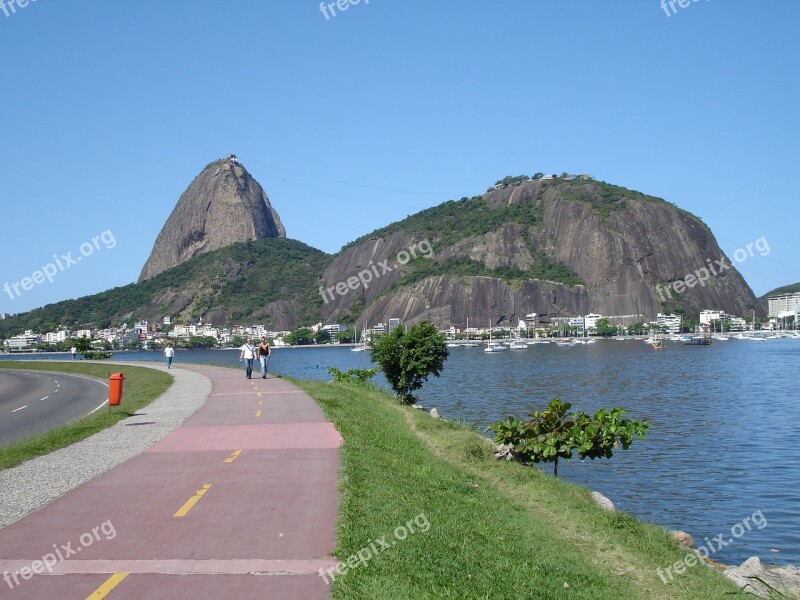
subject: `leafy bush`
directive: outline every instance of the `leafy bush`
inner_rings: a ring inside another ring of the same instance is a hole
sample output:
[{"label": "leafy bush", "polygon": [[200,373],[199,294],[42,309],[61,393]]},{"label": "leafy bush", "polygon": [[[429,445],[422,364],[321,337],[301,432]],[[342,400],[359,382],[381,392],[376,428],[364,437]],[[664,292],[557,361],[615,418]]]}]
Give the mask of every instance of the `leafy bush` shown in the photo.
[{"label": "leafy bush", "polygon": [[363,384],[376,375],[380,370],[376,368],[368,369],[351,369],[344,372],[334,367],[327,367],[326,369],[331,376],[338,382]]},{"label": "leafy bush", "polygon": [[83,353],[84,359],[89,360],[101,360],[108,359],[112,357],[112,352],[94,351],[87,351]]},{"label": "leafy bush", "polygon": [[424,321],[414,325],[406,334],[401,327],[396,327],[390,332],[381,336],[371,344],[371,359],[379,365],[391,387],[398,394],[403,404],[411,404],[413,400],[412,393],[421,387],[431,374],[438,377],[449,354],[444,335],[428,322]]},{"label": "leafy bush", "polygon": [[517,459],[526,464],[545,462],[554,462],[554,477],[558,475],[558,458],[571,459],[574,451],[578,451],[579,458],[611,458],[614,450],[620,447],[627,450],[634,438],[643,439],[650,425],[645,421],[641,422],[621,417],[627,412],[618,407],[610,410],[600,410],[593,417],[581,411],[570,415],[571,404],[552,399],[546,410],[533,412],[529,421],[523,421],[510,417],[504,421],[499,421],[490,427],[494,432],[494,440],[500,444],[512,444]]}]

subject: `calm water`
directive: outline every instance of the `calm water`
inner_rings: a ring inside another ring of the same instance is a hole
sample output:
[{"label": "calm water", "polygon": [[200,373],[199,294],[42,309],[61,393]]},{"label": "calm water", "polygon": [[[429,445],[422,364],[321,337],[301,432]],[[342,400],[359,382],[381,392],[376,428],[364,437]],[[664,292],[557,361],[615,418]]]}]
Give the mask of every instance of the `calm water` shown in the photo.
[{"label": "calm water", "polygon": [[[429,382],[420,393],[420,402],[427,407],[437,407],[444,416],[457,417],[485,426],[508,415],[523,416],[556,396],[588,412],[615,406],[625,407],[634,418],[646,418],[653,424],[646,439],[606,460],[562,462],[559,476],[583,484],[610,497],[619,508],[646,520],[691,532],[698,546],[720,534],[731,539],[731,527],[760,510],[768,524],[762,530],[754,527],[711,556],[725,563],[738,563],[755,554],[772,563],[800,563],[800,396],[797,390],[800,342],[792,339],[757,342],[732,340],[707,347],[688,347],[668,341],[666,351],[656,352],[640,341],[608,341],[570,348],[540,345],[521,351],[487,354],[480,348],[453,348],[442,377]],[[371,366],[368,352],[353,353],[347,348],[276,349],[271,360],[270,370],[307,379],[329,379],[323,367],[358,368]],[[179,351],[175,362],[198,362],[225,365],[238,364],[238,351]],[[115,359],[163,360],[158,353],[116,353]]]}]

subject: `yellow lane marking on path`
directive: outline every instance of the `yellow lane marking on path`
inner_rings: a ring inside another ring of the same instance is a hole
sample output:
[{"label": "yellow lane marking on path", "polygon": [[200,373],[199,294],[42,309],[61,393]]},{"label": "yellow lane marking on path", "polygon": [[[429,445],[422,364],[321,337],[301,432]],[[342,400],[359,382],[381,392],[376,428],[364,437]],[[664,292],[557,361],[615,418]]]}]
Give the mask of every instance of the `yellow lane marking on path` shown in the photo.
[{"label": "yellow lane marking on path", "polygon": [[182,517],[186,515],[202,497],[212,486],[212,484],[205,484],[201,490],[197,490],[196,494],[187,501],[173,516],[176,517]]},{"label": "yellow lane marking on path", "polygon": [[100,600],[107,597],[107,595],[125,579],[129,575],[126,573],[119,573],[111,576],[99,587],[90,595],[88,596],[86,600]]},{"label": "yellow lane marking on path", "polygon": [[262,413],[262,410],[260,409],[256,411],[256,417],[261,417]]},{"label": "yellow lane marking on path", "polygon": [[235,450],[231,455],[231,456],[227,458],[224,462],[227,463],[232,463],[240,454],[240,453],[244,450],[240,449],[239,450]]},{"label": "yellow lane marking on path", "polygon": [[258,403],[259,406],[263,406],[263,400],[259,400]]},{"label": "yellow lane marking on path", "polygon": [[262,393],[260,392],[258,392],[256,393],[257,397],[262,397]]}]

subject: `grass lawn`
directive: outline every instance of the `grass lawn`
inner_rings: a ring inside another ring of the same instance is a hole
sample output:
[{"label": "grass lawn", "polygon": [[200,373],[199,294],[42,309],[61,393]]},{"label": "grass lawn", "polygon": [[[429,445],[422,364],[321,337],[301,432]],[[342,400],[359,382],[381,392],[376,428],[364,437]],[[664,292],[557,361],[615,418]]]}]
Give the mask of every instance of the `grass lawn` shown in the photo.
[{"label": "grass lawn", "polygon": [[108,410],[100,410],[91,415],[12,444],[0,447],[0,469],[10,468],[24,461],[59,449],[81,440],[126,418],[148,404],[168,389],[174,380],[171,375],[150,368],[83,362],[70,363],[22,361],[0,361],[0,368],[64,372],[93,376],[107,381],[109,372],[123,371],[125,378],[122,405]]},{"label": "grass lawn", "polygon": [[[373,387],[342,383],[294,381],[318,402],[346,440],[341,451],[340,501],[335,554],[341,562],[369,547],[372,556],[331,581],[333,599],[545,599],[560,598],[625,600],[629,599],[722,598],[738,589],[717,572],[698,564],[665,585],[655,571],[681,561],[685,554],[662,528],[645,524],[624,513],[607,513],[596,506],[586,488],[552,478],[539,470],[493,459],[491,443],[466,427],[431,418],[427,413],[399,405],[390,395]],[[405,524],[416,519],[414,534]]]}]

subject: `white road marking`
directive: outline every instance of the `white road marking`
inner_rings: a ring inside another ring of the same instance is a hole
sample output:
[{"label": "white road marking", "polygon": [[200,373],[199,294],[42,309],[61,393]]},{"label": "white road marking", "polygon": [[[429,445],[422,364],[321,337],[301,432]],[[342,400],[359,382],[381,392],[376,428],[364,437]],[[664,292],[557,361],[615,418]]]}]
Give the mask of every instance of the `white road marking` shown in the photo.
[{"label": "white road marking", "polygon": [[27,405],[25,405],[23,406],[18,408],[11,411],[13,413],[14,413],[20,410],[27,408]]},{"label": "white road marking", "polygon": [[45,400],[49,398],[49,394],[48,396],[46,396],[40,399],[40,401],[41,401]]}]

